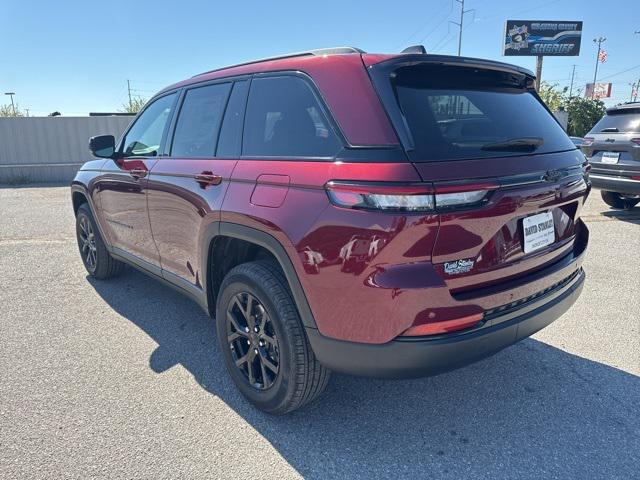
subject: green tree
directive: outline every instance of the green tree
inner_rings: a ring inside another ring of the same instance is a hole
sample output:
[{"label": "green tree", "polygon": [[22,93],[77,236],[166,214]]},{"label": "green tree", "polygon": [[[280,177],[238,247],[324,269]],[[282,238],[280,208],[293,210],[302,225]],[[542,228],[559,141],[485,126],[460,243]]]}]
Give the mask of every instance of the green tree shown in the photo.
[{"label": "green tree", "polygon": [[561,90],[559,89],[557,84],[549,84],[548,82],[542,81],[538,92],[541,98],[552,112],[554,112],[564,107],[568,100],[567,95],[567,87]]},{"label": "green tree", "polygon": [[580,90],[577,96],[568,97],[567,92],[567,88],[559,89],[557,85],[553,85],[543,81],[540,88],[539,95],[547,105],[552,112],[560,109],[565,110],[568,114],[568,118],[567,133],[572,136],[584,137],[591,129],[602,117],[605,113],[606,108],[601,100],[595,100],[582,98]]},{"label": "green tree", "polygon": [[587,99],[580,97],[572,97],[566,104],[565,109],[568,113],[568,122],[567,133],[572,136],[584,137],[591,129],[602,117],[605,113],[606,109],[604,103],[600,100]]},{"label": "green tree", "polygon": [[11,104],[0,105],[0,117],[23,117],[26,115],[22,112],[17,104],[15,106],[15,110]]},{"label": "green tree", "polygon": [[121,112],[130,113],[138,113],[143,107],[146,104],[147,100],[139,96],[134,96],[127,102],[122,105]]}]

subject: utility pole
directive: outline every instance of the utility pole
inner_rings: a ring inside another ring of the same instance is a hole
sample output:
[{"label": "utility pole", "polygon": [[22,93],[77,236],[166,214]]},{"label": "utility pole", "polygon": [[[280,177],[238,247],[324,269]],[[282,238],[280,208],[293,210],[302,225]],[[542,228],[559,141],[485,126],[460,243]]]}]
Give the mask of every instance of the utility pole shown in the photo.
[{"label": "utility pole", "polygon": [[571,100],[572,95],[573,85],[574,85],[575,71],[577,65],[574,64],[572,70],[571,82],[570,84],[569,97]]},{"label": "utility pole", "polygon": [[460,22],[449,21],[459,27],[458,56],[461,56],[461,49],[462,39],[463,27],[464,15],[475,10],[473,9],[465,10],[464,7],[465,0],[456,0],[460,5]]},{"label": "utility pole", "polygon": [[129,105],[131,105],[132,101],[131,94],[130,81],[131,80],[127,79],[127,87],[128,91]]},{"label": "utility pole", "polygon": [[598,47],[596,58],[595,70],[594,75],[593,83],[592,98],[593,99],[595,95],[595,86],[597,78],[598,65],[600,61],[600,54],[602,49],[601,48],[602,43],[606,41],[606,37],[598,37],[600,38],[595,38],[593,39],[594,43],[597,43]]},{"label": "utility pole", "polygon": [[25,109],[26,113],[26,117],[29,117],[29,109],[27,108]]},{"label": "utility pole", "polygon": [[14,117],[16,114],[15,106],[14,102],[14,98],[15,92],[7,92],[4,94],[10,96],[11,100],[11,104]]},{"label": "utility pole", "polygon": [[640,77],[635,83],[631,84],[631,94],[630,99],[631,103],[636,101],[638,96],[638,92],[640,89]]}]

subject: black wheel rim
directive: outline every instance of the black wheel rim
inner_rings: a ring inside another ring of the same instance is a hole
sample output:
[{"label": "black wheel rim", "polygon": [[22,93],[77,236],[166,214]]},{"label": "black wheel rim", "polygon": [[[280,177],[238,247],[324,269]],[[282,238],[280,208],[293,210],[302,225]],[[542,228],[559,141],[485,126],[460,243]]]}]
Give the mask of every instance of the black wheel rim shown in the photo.
[{"label": "black wheel rim", "polygon": [[227,308],[226,322],[227,326],[227,339],[233,361],[235,365],[242,373],[251,386],[260,390],[265,390],[271,387],[277,378],[279,367],[279,350],[278,341],[270,318],[264,307],[256,297],[246,291],[235,295],[231,299]]},{"label": "black wheel rim", "polygon": [[79,224],[79,235],[81,255],[85,264],[89,270],[94,271],[96,267],[97,257],[97,252],[95,236],[91,223],[87,217],[83,215],[80,217]]}]

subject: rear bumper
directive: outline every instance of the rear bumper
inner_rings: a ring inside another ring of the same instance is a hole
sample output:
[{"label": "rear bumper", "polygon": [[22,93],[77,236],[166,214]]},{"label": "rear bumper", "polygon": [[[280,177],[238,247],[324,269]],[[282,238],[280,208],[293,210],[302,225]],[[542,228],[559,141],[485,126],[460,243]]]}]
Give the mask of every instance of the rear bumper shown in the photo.
[{"label": "rear bumper", "polygon": [[492,318],[473,330],[433,337],[399,338],[384,344],[369,344],[349,342],[324,337],[317,330],[309,328],[307,332],[312,347],[319,361],[330,369],[341,373],[382,378],[407,378],[433,375],[458,368],[489,356],[529,336],[550,324],[568,310],[580,295],[585,279],[584,271],[580,268],[557,288],[550,291],[530,302],[526,302],[514,309],[507,309],[504,314]]},{"label": "rear bumper", "polygon": [[633,180],[629,178],[617,177],[607,175],[595,174],[590,174],[590,179],[593,187],[612,192],[636,195],[640,195],[640,180]]}]

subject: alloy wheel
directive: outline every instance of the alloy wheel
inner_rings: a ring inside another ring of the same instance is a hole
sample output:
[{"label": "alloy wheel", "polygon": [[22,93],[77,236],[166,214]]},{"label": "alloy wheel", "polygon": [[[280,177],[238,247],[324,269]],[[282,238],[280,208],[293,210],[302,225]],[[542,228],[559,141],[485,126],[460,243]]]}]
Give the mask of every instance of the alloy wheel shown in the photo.
[{"label": "alloy wheel", "polygon": [[235,366],[239,369],[252,387],[261,390],[265,390],[272,386],[276,379],[279,371],[279,349],[278,342],[272,322],[265,308],[256,297],[247,292],[241,292],[232,297],[227,308],[227,340]]},{"label": "alloy wheel", "polygon": [[86,265],[91,271],[95,271],[97,260],[97,251],[95,235],[90,220],[85,216],[81,216],[79,224],[80,230],[79,234],[81,254]]}]

